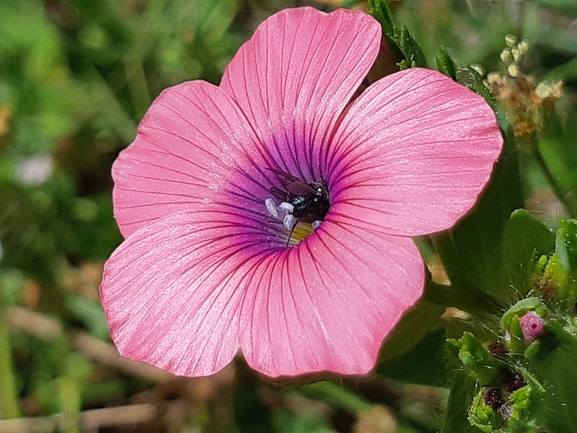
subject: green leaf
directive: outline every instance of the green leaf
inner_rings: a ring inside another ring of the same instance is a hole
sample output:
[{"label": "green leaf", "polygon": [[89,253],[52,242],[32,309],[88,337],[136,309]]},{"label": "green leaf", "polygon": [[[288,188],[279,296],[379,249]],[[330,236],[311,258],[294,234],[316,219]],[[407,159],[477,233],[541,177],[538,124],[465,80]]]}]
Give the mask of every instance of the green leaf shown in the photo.
[{"label": "green leaf", "polygon": [[557,232],[556,247],[555,251],[559,258],[565,272],[569,275],[574,275],[577,271],[577,220],[569,220],[561,219],[560,222],[561,226]]},{"label": "green leaf", "polygon": [[474,209],[451,230],[435,236],[433,242],[442,260],[452,285],[461,290],[464,297],[469,293],[475,293],[498,298],[501,287],[499,283],[499,276],[504,260],[502,246],[506,226],[512,212],[524,206],[516,152],[511,125],[505,113],[485,87],[479,74],[471,68],[458,70],[458,81],[483,96],[496,112],[497,120],[504,136],[504,148],[490,181]]},{"label": "green leaf", "polygon": [[92,335],[103,339],[108,337],[109,331],[104,312],[100,304],[79,295],[68,295],[65,299],[65,303],[67,308],[74,317],[84,323]]},{"label": "green leaf", "polygon": [[[538,136],[536,150],[541,157],[546,168],[551,174],[558,189],[557,193],[571,216],[577,215],[577,198],[575,194],[577,187],[577,172],[574,168],[577,164],[577,148],[574,144],[574,138],[577,133],[577,113],[572,110],[563,121],[556,117],[550,117],[544,134]],[[574,61],[567,63],[568,67],[571,63],[574,69],[572,78],[568,69],[558,71],[556,80],[561,80],[560,74],[566,74],[562,77],[567,81],[577,78],[577,56]]]},{"label": "green leaf", "polygon": [[273,428],[271,408],[263,402],[258,393],[256,388],[258,385],[254,377],[250,376],[243,376],[244,380],[239,381],[239,385],[234,394],[233,401],[233,406],[234,418],[239,433],[268,433],[277,431]]},{"label": "green leaf", "polygon": [[574,407],[577,400],[577,368],[577,342],[575,326],[563,326],[555,320],[549,320],[546,324],[547,331],[555,336],[560,345],[547,356],[541,358],[536,367],[538,375],[546,389],[546,396],[543,400],[545,424],[551,432],[577,432],[577,412]]},{"label": "green leaf", "polygon": [[442,73],[446,75],[456,81],[457,79],[457,67],[455,63],[444,46],[441,46],[438,51],[436,58],[436,62],[438,70]]},{"label": "green leaf", "polygon": [[555,9],[559,12],[568,14],[577,17],[577,2],[574,0],[536,0],[536,3],[543,6]]},{"label": "green leaf", "polygon": [[539,260],[537,270],[542,271],[542,275],[537,278],[535,282],[539,288],[548,293],[548,297],[553,297],[558,303],[557,308],[563,304],[572,311],[577,300],[577,220],[567,220],[560,218],[560,228],[556,231],[555,253],[548,258],[544,256]]},{"label": "green leaf", "polygon": [[489,352],[471,332],[464,332],[460,339],[448,339],[447,342],[458,350],[458,357],[463,364],[474,373],[481,385],[488,386],[493,384],[495,380],[501,373],[503,366],[501,362],[492,356]]},{"label": "green leaf", "polygon": [[524,296],[532,289],[531,276],[535,260],[542,256],[552,254],[554,246],[554,235],[552,231],[526,211],[521,209],[514,211],[506,227],[503,244],[504,258],[501,277],[503,282],[502,287],[509,287]]},{"label": "green leaf", "polygon": [[400,62],[401,69],[406,69],[410,67],[427,67],[427,64],[425,56],[423,52],[406,27],[402,26],[403,27],[395,29],[394,39],[393,39],[405,58],[405,60]]},{"label": "green leaf", "polygon": [[439,319],[446,309],[442,306],[438,305],[431,302],[421,301],[405,314],[386,340],[379,361],[381,363],[403,355],[414,348],[438,323]]},{"label": "green leaf", "polygon": [[470,375],[463,371],[457,371],[452,380],[452,384],[442,429],[440,433],[479,433],[480,430],[472,426],[467,417],[469,408],[473,401],[473,391],[475,387],[475,381]]},{"label": "green leaf", "polygon": [[410,383],[442,387],[447,386],[448,382],[448,372],[444,350],[445,334],[445,329],[436,329],[428,334],[411,350],[400,357],[380,362],[377,368],[377,373],[394,379]]}]

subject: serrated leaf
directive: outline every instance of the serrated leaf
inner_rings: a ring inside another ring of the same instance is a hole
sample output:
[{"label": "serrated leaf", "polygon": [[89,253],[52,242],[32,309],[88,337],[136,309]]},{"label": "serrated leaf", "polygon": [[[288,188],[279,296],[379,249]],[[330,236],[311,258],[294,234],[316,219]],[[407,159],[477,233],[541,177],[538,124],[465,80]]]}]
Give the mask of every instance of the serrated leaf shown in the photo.
[{"label": "serrated leaf", "polygon": [[409,67],[427,67],[427,64],[425,56],[423,52],[406,27],[402,26],[403,27],[395,29],[395,37],[394,41],[401,51],[407,62],[411,62]]},{"label": "serrated leaf", "polygon": [[457,67],[455,63],[444,46],[441,46],[438,51],[436,58],[436,62],[438,70],[442,73],[446,75],[456,81],[457,79]]},{"label": "serrated leaf", "polygon": [[369,0],[369,12],[381,25],[383,32],[383,36],[389,49],[394,53],[400,69],[405,69],[411,67],[427,67],[426,59],[422,50],[405,26],[397,26],[394,21],[388,5],[385,0]]},{"label": "serrated leaf", "polygon": [[394,31],[394,27],[390,9],[386,1],[376,0],[369,0],[368,3],[369,9],[369,13],[381,24],[384,35],[390,38],[393,38]]}]

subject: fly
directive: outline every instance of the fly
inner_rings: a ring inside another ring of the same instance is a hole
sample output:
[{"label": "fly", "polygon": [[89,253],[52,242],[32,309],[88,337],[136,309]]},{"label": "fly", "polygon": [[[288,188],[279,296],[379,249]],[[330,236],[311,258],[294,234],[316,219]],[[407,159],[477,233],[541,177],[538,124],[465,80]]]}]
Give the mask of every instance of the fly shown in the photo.
[{"label": "fly", "polygon": [[307,182],[289,173],[276,169],[268,168],[268,170],[281,177],[287,182],[284,190],[277,187],[271,187],[269,191],[280,204],[276,206],[271,198],[265,202],[267,208],[272,215],[277,217],[279,210],[285,213],[283,223],[286,229],[290,231],[289,241],[296,226],[299,222],[310,223],[315,230],[325,218],[330,208],[330,201],[327,187],[325,183],[313,182]]}]

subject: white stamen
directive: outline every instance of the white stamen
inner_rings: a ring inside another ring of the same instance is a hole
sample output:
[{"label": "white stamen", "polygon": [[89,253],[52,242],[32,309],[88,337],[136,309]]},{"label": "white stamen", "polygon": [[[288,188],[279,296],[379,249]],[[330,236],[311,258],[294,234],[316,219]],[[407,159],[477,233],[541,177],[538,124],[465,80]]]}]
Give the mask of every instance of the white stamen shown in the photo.
[{"label": "white stamen", "polygon": [[283,224],[284,226],[287,231],[291,231],[293,228],[296,222],[296,218],[291,214],[286,214],[283,220]]},{"label": "white stamen", "polygon": [[271,216],[275,217],[273,218],[278,218],[278,212],[276,204],[272,198],[267,198],[265,201],[265,205],[267,209]]},{"label": "white stamen", "polygon": [[279,209],[280,209],[289,213],[292,213],[294,209],[294,206],[291,204],[287,202],[282,202],[281,204],[280,202]]},{"label": "white stamen", "polygon": [[314,221],[313,221],[311,225],[312,225],[312,229],[315,230],[321,225],[322,221],[320,220],[316,220]]}]

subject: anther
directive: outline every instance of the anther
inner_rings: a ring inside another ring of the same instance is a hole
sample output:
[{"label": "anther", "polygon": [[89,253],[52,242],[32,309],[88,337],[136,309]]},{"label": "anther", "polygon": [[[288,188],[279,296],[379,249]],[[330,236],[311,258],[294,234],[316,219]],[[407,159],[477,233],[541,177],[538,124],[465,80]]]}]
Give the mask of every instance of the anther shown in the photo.
[{"label": "anther", "polygon": [[292,231],[296,222],[296,218],[291,214],[287,214],[283,219],[283,224],[286,230],[288,231]]},{"label": "anther", "polygon": [[269,198],[268,197],[265,201],[265,204],[266,208],[272,217],[277,218],[278,218],[278,212],[276,204],[273,199]]},{"label": "anther", "polygon": [[294,210],[294,205],[293,205],[290,203],[286,202],[282,202],[279,206],[280,209],[289,213],[292,213]]}]

